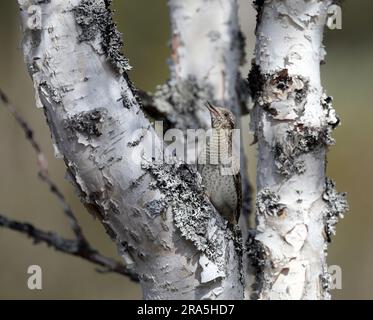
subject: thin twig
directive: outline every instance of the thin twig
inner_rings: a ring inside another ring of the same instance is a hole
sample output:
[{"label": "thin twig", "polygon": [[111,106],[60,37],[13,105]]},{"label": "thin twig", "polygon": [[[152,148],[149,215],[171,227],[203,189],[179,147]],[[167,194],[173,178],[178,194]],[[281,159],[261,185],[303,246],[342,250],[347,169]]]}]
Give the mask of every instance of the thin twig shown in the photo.
[{"label": "thin twig", "polygon": [[17,122],[23,130],[27,139],[31,145],[35,152],[37,157],[37,162],[39,169],[39,174],[40,179],[48,185],[50,190],[56,197],[61,204],[62,207],[65,214],[68,218],[71,228],[79,241],[87,242],[79,225],[74,213],[71,208],[68,204],[63,194],[49,176],[48,169],[48,163],[39,143],[36,141],[34,133],[30,126],[22,117],[14,106],[10,101],[3,91],[0,88],[0,99],[4,105],[7,110],[12,114]]},{"label": "thin twig", "polygon": [[133,280],[138,281],[137,276],[133,270],[120,263],[101,255],[98,251],[92,248],[84,235],[76,217],[73,211],[67,202],[63,194],[57,186],[51,179],[48,172],[48,164],[40,145],[35,139],[33,131],[30,126],[22,117],[3,91],[0,88],[0,100],[8,111],[12,114],[17,122],[23,130],[27,139],[33,148],[37,156],[37,162],[39,169],[39,176],[41,180],[47,184],[50,190],[59,201],[68,220],[71,228],[76,236],[76,240],[65,239],[54,233],[44,231],[36,228],[30,224],[12,220],[0,215],[0,226],[8,228],[28,235],[33,239],[35,243],[44,242],[53,247],[57,250],[62,252],[71,254],[82,258],[104,267],[106,272],[114,272],[128,276]]},{"label": "thin twig", "polygon": [[35,227],[29,223],[24,223],[9,219],[2,215],[0,215],[0,226],[19,232],[28,236],[33,239],[35,244],[44,243],[58,251],[61,252],[79,257],[104,268],[106,272],[111,272],[120,274],[128,277],[134,281],[138,281],[138,277],[134,270],[125,266],[121,263],[110,258],[102,255],[96,250],[91,248],[89,245],[85,246],[81,241],[68,239],[62,237],[55,233],[44,231]]}]

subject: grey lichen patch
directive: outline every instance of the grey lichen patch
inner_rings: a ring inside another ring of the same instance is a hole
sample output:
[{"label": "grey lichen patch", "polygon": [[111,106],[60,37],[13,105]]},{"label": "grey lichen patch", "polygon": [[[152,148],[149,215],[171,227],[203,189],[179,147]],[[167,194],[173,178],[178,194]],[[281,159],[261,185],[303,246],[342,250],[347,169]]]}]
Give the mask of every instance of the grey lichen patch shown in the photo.
[{"label": "grey lichen patch", "polygon": [[167,281],[165,282],[161,284],[160,283],[160,287],[167,291],[174,292],[178,292],[179,290],[179,289],[174,283],[170,281]]},{"label": "grey lichen patch", "polygon": [[280,196],[268,188],[263,188],[265,189],[260,190],[257,197],[256,207],[259,215],[276,216],[281,216],[286,208],[286,206],[285,205],[280,203]]},{"label": "grey lichen patch", "polygon": [[65,128],[73,132],[78,132],[90,138],[93,137],[100,137],[102,134],[102,129],[103,123],[107,115],[107,109],[103,108],[97,108],[90,111],[80,113],[66,120],[65,121]]},{"label": "grey lichen patch", "polygon": [[334,140],[331,136],[331,130],[329,125],[318,127],[307,126],[301,123],[296,123],[290,127],[282,141],[275,142],[273,149],[275,160],[275,164],[279,173],[287,177],[296,174],[300,175],[305,172],[305,162],[299,159],[301,155],[316,151],[320,149],[334,144]]},{"label": "grey lichen patch", "polygon": [[264,281],[263,276],[264,272],[263,271],[266,266],[268,257],[264,246],[261,242],[256,239],[254,231],[249,231],[248,238],[246,243],[247,253],[250,265],[253,267],[255,275],[255,281],[252,287],[253,291],[251,298],[254,300],[258,300],[258,292],[260,292]]},{"label": "grey lichen patch", "polygon": [[333,97],[323,94],[322,98],[321,99],[321,104],[322,104],[325,116],[326,122],[329,126],[330,133],[333,129],[334,129],[340,125],[340,119],[332,105],[333,103]]},{"label": "grey lichen patch", "polygon": [[281,120],[294,120],[300,117],[303,113],[307,95],[309,90],[308,80],[301,76],[295,75],[289,75],[288,69],[282,69],[272,74],[262,74],[260,67],[253,62],[251,71],[248,78],[249,84],[249,90],[252,97],[256,102],[257,105],[261,107],[271,115],[274,119]]},{"label": "grey lichen patch", "polygon": [[163,200],[153,200],[147,203],[145,207],[146,212],[149,217],[153,219],[163,214],[167,208],[167,203],[166,201],[162,199]]},{"label": "grey lichen patch", "polygon": [[227,237],[228,239],[233,241],[236,253],[237,253],[239,266],[240,278],[240,282],[241,282],[244,287],[245,285],[245,274],[244,269],[247,267],[243,265],[243,257],[244,251],[245,246],[242,234],[242,230],[240,229],[239,225],[234,225],[228,224],[229,227],[232,232],[228,232]]},{"label": "grey lichen patch", "polygon": [[[227,224],[218,218],[210,203],[205,199],[203,186],[198,178],[198,172],[193,168],[183,163],[178,162],[174,164],[162,164],[154,162],[142,162],[143,169],[149,171],[156,181],[150,186],[160,190],[165,196],[163,205],[172,208],[173,217],[175,225],[183,237],[193,243],[199,252],[203,253],[223,271],[224,266],[224,237],[232,236]],[[216,231],[211,232],[211,222]]]},{"label": "grey lichen patch", "polygon": [[194,124],[195,128],[200,128],[203,123],[199,121],[198,111],[202,108],[207,101],[211,101],[211,97],[213,97],[211,86],[207,84],[202,86],[194,77],[190,76],[189,78],[183,81],[174,81],[172,80],[162,86],[158,86],[156,93],[154,95],[154,102],[158,109],[168,115],[168,120],[177,128],[190,128],[191,124]]},{"label": "grey lichen patch", "polygon": [[[321,102],[324,112],[324,120],[322,125],[318,126],[309,126],[304,124],[299,120],[291,124],[284,137],[281,141],[277,141],[274,146],[273,149],[275,160],[275,164],[279,173],[287,177],[296,174],[303,174],[306,170],[304,161],[299,159],[301,155],[317,151],[323,148],[334,145],[335,141],[332,136],[333,130],[339,125],[340,121],[332,105],[333,99],[323,94]],[[289,80],[283,79],[284,84]]]},{"label": "grey lichen patch", "polygon": [[242,234],[242,230],[240,229],[239,225],[234,225],[228,224],[228,226],[232,232],[227,235],[227,238],[231,240],[235,243],[235,247],[236,251],[239,255],[240,256],[242,256],[244,248],[244,246]]},{"label": "grey lichen patch", "polygon": [[331,242],[332,236],[336,235],[336,224],[338,223],[339,219],[343,218],[345,213],[349,210],[349,206],[347,201],[347,197],[346,193],[341,193],[337,192],[335,184],[330,178],[326,178],[325,185],[325,189],[323,195],[323,199],[327,205],[327,209],[324,213],[325,232],[326,236],[328,242]]},{"label": "grey lichen patch", "polygon": [[111,0],[99,0],[95,1],[89,0],[82,0],[78,6],[74,8],[75,19],[77,23],[81,28],[82,32],[79,36],[79,40],[89,42],[95,47],[96,43],[99,43],[102,51],[106,56],[108,60],[111,64],[120,74],[124,74],[126,71],[131,69],[128,62],[127,58],[123,57],[122,50],[123,45],[122,36],[117,29],[112,17],[112,12],[110,8]]},{"label": "grey lichen patch", "polygon": [[322,272],[320,275],[320,282],[322,290],[322,296],[324,300],[330,300],[331,296],[330,294],[332,279],[330,274],[326,263],[324,263]]},{"label": "grey lichen patch", "polygon": [[127,81],[134,95],[130,96],[129,96],[127,92],[123,92],[120,100],[122,101],[123,105],[126,109],[131,109],[131,107],[137,103],[141,102],[140,98],[137,95],[137,90],[134,86],[132,82],[131,83],[129,79],[127,79]]},{"label": "grey lichen patch", "polygon": [[292,149],[290,150],[277,142],[273,149],[275,158],[275,164],[278,172],[285,176],[289,176],[293,174],[301,174],[305,172],[305,165],[304,161],[297,159]]}]

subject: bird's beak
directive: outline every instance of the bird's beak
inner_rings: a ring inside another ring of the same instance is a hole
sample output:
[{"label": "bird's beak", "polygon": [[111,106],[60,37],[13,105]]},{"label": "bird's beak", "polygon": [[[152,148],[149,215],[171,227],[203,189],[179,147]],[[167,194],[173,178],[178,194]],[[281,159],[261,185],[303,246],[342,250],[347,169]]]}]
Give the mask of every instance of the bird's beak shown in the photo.
[{"label": "bird's beak", "polygon": [[206,106],[212,115],[215,115],[216,117],[219,116],[219,112],[211,103],[207,101]]}]

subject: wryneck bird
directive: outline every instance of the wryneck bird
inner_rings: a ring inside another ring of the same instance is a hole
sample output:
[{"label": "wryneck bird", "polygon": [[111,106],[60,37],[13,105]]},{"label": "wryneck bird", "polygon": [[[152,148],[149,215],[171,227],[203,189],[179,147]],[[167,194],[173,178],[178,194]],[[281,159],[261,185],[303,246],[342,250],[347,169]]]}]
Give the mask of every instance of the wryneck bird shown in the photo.
[{"label": "wryneck bird", "polygon": [[[206,106],[210,112],[211,118],[212,133],[206,147],[206,157],[204,162],[198,166],[206,192],[211,202],[219,213],[222,216],[232,225],[237,225],[241,209],[242,197],[241,177],[239,168],[240,160],[236,153],[233,152],[232,143],[233,145],[233,130],[235,127],[235,118],[231,111],[227,109],[215,106],[207,102]],[[227,165],[222,160],[231,157],[231,163]],[[204,154],[201,158],[203,160]]]}]

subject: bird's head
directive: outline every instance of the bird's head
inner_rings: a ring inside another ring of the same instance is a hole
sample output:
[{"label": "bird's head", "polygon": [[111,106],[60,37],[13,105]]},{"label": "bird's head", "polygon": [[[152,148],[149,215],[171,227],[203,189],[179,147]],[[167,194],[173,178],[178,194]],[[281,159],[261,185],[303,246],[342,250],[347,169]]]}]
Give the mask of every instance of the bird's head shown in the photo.
[{"label": "bird's head", "polygon": [[210,112],[211,116],[211,124],[213,129],[226,129],[230,130],[234,129],[235,125],[235,118],[233,114],[230,110],[221,107],[217,107],[208,102],[207,101],[206,106]]}]

